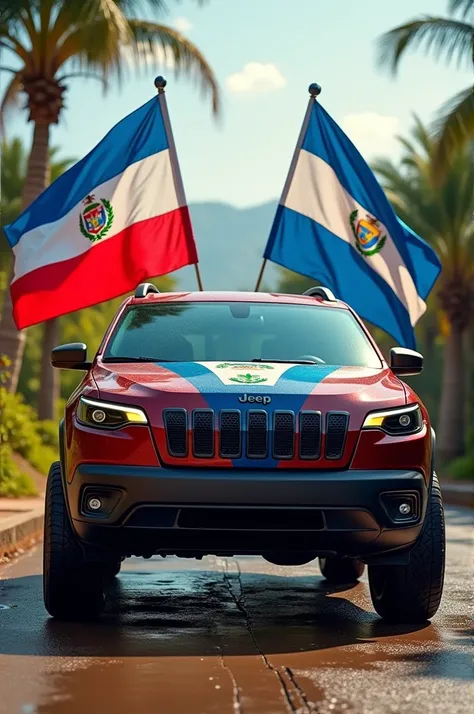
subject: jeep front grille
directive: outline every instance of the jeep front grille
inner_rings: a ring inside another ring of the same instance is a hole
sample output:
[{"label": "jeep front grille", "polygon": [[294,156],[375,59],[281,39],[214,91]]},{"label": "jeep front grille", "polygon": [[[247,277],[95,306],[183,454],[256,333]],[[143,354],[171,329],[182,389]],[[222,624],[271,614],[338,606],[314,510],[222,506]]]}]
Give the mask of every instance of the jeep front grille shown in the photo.
[{"label": "jeep front grille", "polygon": [[300,441],[299,446],[299,454],[301,459],[316,459],[320,458],[321,452],[321,412],[301,412],[299,416]]},{"label": "jeep front grille", "polygon": [[326,459],[341,459],[343,452],[346,438],[349,415],[343,412],[331,412],[327,414],[326,439]]},{"label": "jeep front grille", "polygon": [[167,447],[170,455],[176,457],[187,457],[187,412],[183,409],[167,410],[164,414],[164,422],[167,440]]},{"label": "jeep front grille", "polygon": [[246,452],[248,458],[265,458],[268,454],[268,442],[269,438],[268,427],[268,414],[264,411],[249,410],[247,414],[247,448]]},{"label": "jeep front grille", "polygon": [[210,458],[214,456],[214,414],[212,410],[195,410],[193,413],[193,454],[197,457],[206,457]]},{"label": "jeep front grille", "polygon": [[239,410],[220,411],[220,453],[221,457],[235,459],[241,456],[242,441],[241,436],[241,414]]},{"label": "jeep front grille", "polygon": [[[251,409],[245,413],[235,409],[221,411],[217,414],[211,409],[195,410],[188,415],[185,409],[169,409],[164,412],[164,424],[168,452],[171,457],[185,458],[188,454],[188,425],[190,429],[190,441],[193,457],[205,459],[214,457],[215,452],[220,458],[237,460],[243,456],[252,459],[261,459],[271,456],[277,460],[289,460],[297,458],[304,460],[319,460],[323,454],[323,417],[319,411],[302,411],[296,415],[290,411],[277,410],[272,413],[259,409]],[[349,414],[345,412],[328,412],[325,416],[324,458],[331,460],[337,460],[343,457],[349,422]]]}]

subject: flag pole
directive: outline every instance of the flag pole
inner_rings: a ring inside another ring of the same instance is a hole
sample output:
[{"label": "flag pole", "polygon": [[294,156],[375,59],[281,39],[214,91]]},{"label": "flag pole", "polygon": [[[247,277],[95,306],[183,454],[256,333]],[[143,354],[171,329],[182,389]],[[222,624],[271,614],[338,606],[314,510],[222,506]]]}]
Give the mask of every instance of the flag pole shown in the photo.
[{"label": "flag pole", "polygon": [[[168,147],[174,183],[179,206],[187,206],[185,192],[178,160],[176,148],[166,101],[165,90],[167,83],[166,79],[162,76],[157,76],[154,81],[155,86],[158,94],[158,100],[160,104],[164,124],[168,141]],[[203,291],[203,286],[198,263],[194,264],[198,287],[199,291]]]},{"label": "flag pole", "polygon": [[262,281],[264,271],[266,266],[267,260],[268,259],[264,258],[262,264],[257,280],[256,286],[255,288],[255,292],[258,292]]},{"label": "flag pole", "polygon": [[[292,159],[280,202],[281,205],[286,200],[293,177],[298,159],[299,153],[301,149],[310,119],[312,110],[317,97],[321,92],[322,90],[320,85],[316,83],[309,84],[308,90],[310,97],[308,105],[296,146]],[[264,258],[256,284],[255,292],[258,292],[261,284],[265,267],[267,262],[267,258]]]}]

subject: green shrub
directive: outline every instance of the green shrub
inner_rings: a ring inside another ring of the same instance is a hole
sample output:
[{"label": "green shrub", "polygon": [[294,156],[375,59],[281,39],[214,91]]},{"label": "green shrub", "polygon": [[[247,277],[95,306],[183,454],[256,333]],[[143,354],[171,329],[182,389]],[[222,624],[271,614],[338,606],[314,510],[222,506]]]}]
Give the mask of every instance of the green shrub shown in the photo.
[{"label": "green shrub", "polygon": [[58,425],[56,421],[52,420],[45,420],[36,422],[36,432],[39,436],[44,446],[49,446],[57,452],[59,449],[59,440]]},{"label": "green shrub", "polygon": [[13,460],[11,448],[4,442],[0,444],[0,497],[12,497],[33,496],[37,494],[35,485],[28,475],[22,473]]},{"label": "green shrub", "polygon": [[474,458],[470,455],[465,455],[467,456],[460,457],[451,462],[446,469],[446,473],[450,478],[462,480],[474,480]]},{"label": "green shrub", "polygon": [[[58,441],[57,426],[51,421],[39,422],[33,408],[24,403],[22,395],[9,393],[0,383],[0,437],[3,444],[7,444],[10,449],[23,457],[38,471],[46,475],[52,462],[57,460],[58,448]],[[3,369],[3,375],[8,367],[8,362],[0,356],[0,377]]]}]

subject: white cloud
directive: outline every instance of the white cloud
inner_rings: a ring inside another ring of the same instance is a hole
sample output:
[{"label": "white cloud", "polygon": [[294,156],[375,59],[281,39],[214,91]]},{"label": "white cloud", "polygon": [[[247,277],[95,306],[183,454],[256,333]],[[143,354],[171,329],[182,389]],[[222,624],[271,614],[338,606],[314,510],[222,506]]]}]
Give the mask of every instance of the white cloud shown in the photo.
[{"label": "white cloud", "polygon": [[192,27],[192,23],[187,18],[183,17],[177,17],[174,22],[174,27],[180,32],[184,34],[188,33],[191,29]]},{"label": "white cloud", "polygon": [[282,88],[286,85],[286,81],[284,77],[276,66],[270,63],[266,64],[255,62],[251,62],[246,64],[242,70],[227,77],[226,84],[230,91],[238,93],[253,93],[274,91]]},{"label": "white cloud", "polygon": [[373,112],[350,114],[345,116],[340,124],[342,128],[353,142],[363,156],[367,159],[382,155],[390,155],[396,152],[397,148],[396,135],[400,132],[401,124],[400,120],[394,116],[385,116]]},{"label": "white cloud", "polygon": [[155,47],[153,51],[150,50],[148,43],[140,43],[140,56],[138,60],[130,46],[123,47],[122,56],[127,66],[131,69],[139,68],[142,69],[148,67],[152,68],[156,70],[163,69],[172,69],[175,65],[174,58],[170,50],[164,49],[161,47]]}]

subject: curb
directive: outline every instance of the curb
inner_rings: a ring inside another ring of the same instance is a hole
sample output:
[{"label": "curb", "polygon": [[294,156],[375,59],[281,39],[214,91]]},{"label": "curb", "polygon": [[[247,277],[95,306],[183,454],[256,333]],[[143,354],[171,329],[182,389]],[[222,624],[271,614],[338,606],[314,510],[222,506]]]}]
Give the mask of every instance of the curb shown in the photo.
[{"label": "curb", "polygon": [[4,519],[0,523],[0,561],[7,559],[19,551],[31,545],[41,539],[44,525],[44,506],[39,506],[36,509]]}]

